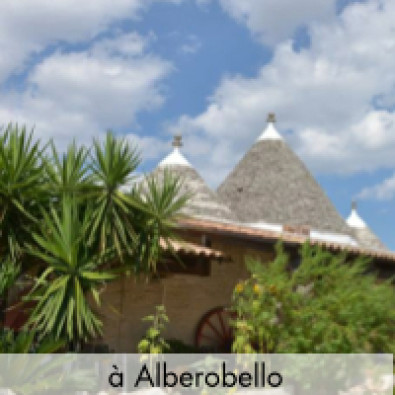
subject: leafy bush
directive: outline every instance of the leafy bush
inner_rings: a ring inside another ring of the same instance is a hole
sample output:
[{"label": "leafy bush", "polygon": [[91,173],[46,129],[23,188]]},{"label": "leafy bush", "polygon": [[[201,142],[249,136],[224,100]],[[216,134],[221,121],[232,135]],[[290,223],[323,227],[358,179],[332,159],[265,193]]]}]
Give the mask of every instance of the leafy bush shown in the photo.
[{"label": "leafy bush", "polygon": [[306,244],[301,249],[301,263],[294,271],[290,271],[288,258],[280,243],[277,247],[277,256],[273,262],[266,264],[251,260],[246,263],[251,276],[248,280],[237,284],[233,296],[233,308],[237,317],[232,324],[235,332],[233,351],[241,353],[259,352],[265,353],[348,353],[393,352],[395,343],[395,295],[390,280],[379,282],[376,276],[369,272],[369,261],[359,258],[350,262],[344,254],[334,255],[317,247]]},{"label": "leafy bush", "polygon": [[178,212],[187,200],[180,192],[181,181],[169,175],[159,182],[152,180],[144,194],[136,186],[132,187],[136,180],[136,170],[140,160],[139,152],[127,139],[119,138],[108,132],[104,141],[94,140],[91,148],[80,147],[75,143],[70,144],[65,152],[58,152],[53,143],[36,141],[32,132],[11,124],[4,129],[0,128],[0,264],[0,320],[4,325],[5,312],[8,307],[7,290],[13,287],[18,276],[28,274],[34,278],[35,286],[23,299],[32,303],[33,307],[26,328],[32,329],[41,337],[49,335],[68,339],[70,347],[78,351],[85,341],[89,341],[101,333],[102,323],[92,304],[100,305],[100,294],[105,283],[112,280],[123,270],[138,272],[155,272],[159,260],[164,250],[162,242],[169,246]]},{"label": "leafy bush", "polygon": [[143,321],[151,323],[151,326],[147,329],[145,337],[140,341],[137,347],[139,353],[150,354],[159,354],[164,352],[169,349],[169,345],[164,339],[163,335],[166,325],[169,321],[166,313],[165,306],[161,305],[156,307],[155,315],[150,315],[143,318]]}]

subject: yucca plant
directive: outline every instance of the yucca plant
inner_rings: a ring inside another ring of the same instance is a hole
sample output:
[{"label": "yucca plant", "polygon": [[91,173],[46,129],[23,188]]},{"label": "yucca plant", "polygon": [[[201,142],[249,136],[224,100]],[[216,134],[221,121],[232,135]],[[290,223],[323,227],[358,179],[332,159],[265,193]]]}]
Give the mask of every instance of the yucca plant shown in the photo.
[{"label": "yucca plant", "polygon": [[0,255],[4,257],[8,256],[13,260],[21,258],[24,245],[30,238],[32,228],[37,224],[41,206],[48,203],[48,194],[45,186],[45,174],[43,162],[41,158],[43,150],[40,146],[39,141],[34,141],[32,132],[28,133],[25,127],[20,128],[16,125],[10,124],[0,137]]},{"label": "yucca plant", "polygon": [[5,298],[7,294],[9,289],[14,285],[21,270],[21,266],[9,258],[7,258],[0,263],[0,299]]},{"label": "yucca plant", "polygon": [[90,209],[80,210],[80,205],[75,198],[68,198],[61,201],[62,206],[59,214],[53,207],[48,213],[43,213],[43,220],[39,232],[33,235],[36,246],[30,246],[29,252],[41,262],[44,268],[42,274],[36,279],[36,283],[28,297],[36,303],[32,311],[28,324],[37,330],[43,336],[51,333],[56,338],[67,338],[75,350],[80,343],[101,333],[102,324],[88,302],[88,297],[91,296],[96,305],[100,306],[100,289],[105,282],[115,278],[115,274],[101,267],[111,259],[112,251],[108,249],[97,253],[93,251],[88,242],[92,213]]},{"label": "yucca plant", "polygon": [[131,193],[132,198],[137,201],[142,210],[134,210],[133,214],[135,219],[136,238],[135,239],[134,261],[136,271],[156,271],[156,265],[159,260],[164,246],[169,252],[173,252],[171,241],[177,238],[175,231],[177,220],[180,216],[180,212],[189,198],[187,194],[182,192],[182,180],[166,170],[156,176],[147,177],[144,182],[135,187]]},{"label": "yucca plant", "polygon": [[[148,180],[145,189],[126,191],[125,186],[132,184],[140,160],[137,150],[124,139],[116,139],[110,131],[103,142],[95,141],[91,151],[72,143],[65,153],[59,153],[52,143],[49,153],[40,148],[39,142],[34,142],[32,133],[27,133],[25,128],[9,126],[0,138],[0,251],[6,262],[18,262],[18,269],[23,251],[28,251],[27,257],[41,269],[32,289],[26,298],[35,302],[27,325],[43,337],[51,333],[56,339],[65,338],[76,349],[78,344],[101,333],[102,323],[92,308],[100,303],[100,287],[115,277],[114,265],[127,261],[136,271],[155,271],[165,240],[170,250],[175,220],[186,199],[181,193],[181,183],[167,174],[160,180]],[[4,280],[12,280],[10,267],[4,265]],[[122,265],[118,265],[118,270],[123,270]]]},{"label": "yucca plant", "polygon": [[24,260],[23,250],[27,242],[31,241],[31,232],[37,225],[39,220],[40,207],[47,204],[49,198],[44,186],[45,180],[44,166],[41,159],[42,149],[39,142],[33,140],[33,132],[27,132],[25,127],[20,128],[16,125],[9,124],[0,135],[0,257],[2,264],[0,276],[1,280],[2,294],[0,300],[0,320],[4,321],[4,312],[8,305],[8,290],[16,279],[20,267]]},{"label": "yucca plant", "polygon": [[46,158],[46,169],[48,176],[49,188],[51,193],[58,198],[69,196],[75,196],[85,200],[90,190],[92,191],[93,182],[89,172],[89,167],[87,162],[89,151],[84,147],[78,147],[75,142],[71,143],[68,147],[66,153],[59,153],[52,141],[51,144],[51,155]]},{"label": "yucca plant", "polygon": [[124,193],[123,188],[131,183],[135,176],[135,172],[137,167],[140,162],[140,158],[136,148],[132,147],[125,139],[116,139],[112,133],[108,131],[105,141],[101,143],[95,139],[90,166],[95,187],[94,195],[92,199],[94,210],[92,214],[93,222],[91,227],[90,240],[98,245],[98,249],[102,251],[106,250],[108,246],[114,246],[118,256],[122,261],[125,253],[131,253],[131,247],[135,233],[133,217],[131,215],[131,208],[137,206],[137,202],[131,197]]},{"label": "yucca plant", "polygon": [[17,278],[21,271],[21,266],[9,257],[6,257],[0,264],[0,321],[4,323],[6,315],[5,312],[8,302],[8,292],[11,287],[16,283]]},{"label": "yucca plant", "polygon": [[54,339],[53,337],[49,336],[43,338],[39,341],[37,341],[37,334],[33,331],[21,331],[17,333],[12,330],[7,328],[0,329],[0,354],[10,353],[13,354],[40,353],[53,353],[58,351],[64,347],[67,343],[62,339]]}]

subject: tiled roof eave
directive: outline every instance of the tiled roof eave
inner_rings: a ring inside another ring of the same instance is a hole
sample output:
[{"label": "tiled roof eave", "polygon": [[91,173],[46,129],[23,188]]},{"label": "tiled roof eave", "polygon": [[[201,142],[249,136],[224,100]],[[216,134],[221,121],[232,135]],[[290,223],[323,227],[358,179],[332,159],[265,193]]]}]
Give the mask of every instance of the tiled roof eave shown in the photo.
[{"label": "tiled roof eave", "polygon": [[169,246],[163,238],[160,241],[161,248],[164,250],[168,250],[172,249],[175,252],[179,254],[183,254],[197,256],[214,259],[224,259],[225,257],[224,252],[208,247],[203,246],[190,242],[183,241],[179,240],[168,240]]},{"label": "tiled roof eave", "polygon": [[274,243],[280,240],[288,244],[300,245],[309,240],[312,245],[317,245],[330,250],[338,252],[346,252],[352,254],[365,256],[387,261],[395,264],[395,253],[389,251],[368,249],[354,246],[323,241],[313,240],[306,236],[281,232],[277,232],[268,230],[256,229],[249,227],[227,223],[212,221],[188,218],[180,220],[178,224],[179,228],[184,229],[194,229],[223,234],[231,235],[243,238],[251,238]]}]

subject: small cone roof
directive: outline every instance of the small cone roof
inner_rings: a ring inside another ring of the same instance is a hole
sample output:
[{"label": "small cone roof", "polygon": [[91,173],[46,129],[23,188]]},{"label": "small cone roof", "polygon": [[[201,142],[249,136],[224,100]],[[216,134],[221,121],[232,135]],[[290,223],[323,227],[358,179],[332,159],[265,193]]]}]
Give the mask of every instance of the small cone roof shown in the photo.
[{"label": "small cone roof", "polygon": [[347,219],[347,223],[351,230],[353,235],[357,241],[360,246],[366,248],[370,249],[387,250],[385,246],[380,240],[368,226],[365,222],[360,216],[357,210],[357,206],[356,202],[353,202],[351,212]]},{"label": "small cone roof", "polygon": [[296,154],[290,149],[275,127],[275,115],[269,114],[268,125],[259,138],[218,188],[218,195],[235,213],[240,220],[247,223],[264,222],[295,226],[308,226],[315,229],[330,232],[344,234],[350,234],[350,230],[325,193]]},{"label": "small cone roof", "polygon": [[173,151],[159,163],[158,167],[150,175],[158,178],[162,177],[165,170],[169,171],[174,175],[180,178],[182,183],[181,193],[186,193],[191,197],[182,211],[185,215],[223,221],[232,221],[237,220],[235,216],[227,206],[222,202],[217,193],[208,187],[203,179],[184,156],[181,152],[181,148],[182,144],[180,136],[176,136],[173,143]]}]

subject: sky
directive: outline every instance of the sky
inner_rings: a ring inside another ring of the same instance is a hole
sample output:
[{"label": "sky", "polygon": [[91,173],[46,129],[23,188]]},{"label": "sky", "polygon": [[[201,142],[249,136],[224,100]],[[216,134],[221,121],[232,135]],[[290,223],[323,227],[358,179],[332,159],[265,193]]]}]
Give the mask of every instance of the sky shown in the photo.
[{"label": "sky", "polygon": [[62,150],[74,139],[83,144],[90,144],[93,137],[101,138],[108,128],[128,139],[140,148],[142,155],[141,172],[149,172],[171,149],[172,135],[182,133],[184,142],[183,152],[212,188],[217,187],[260,134],[265,125],[267,112],[276,112],[277,127],[287,142],[303,160],[344,217],[348,216],[352,199],[358,200],[360,215],[389,248],[395,249],[395,0],[387,0],[187,0],[0,0],[0,125],[17,122],[35,130],[35,135],[45,141],[51,137]]}]

